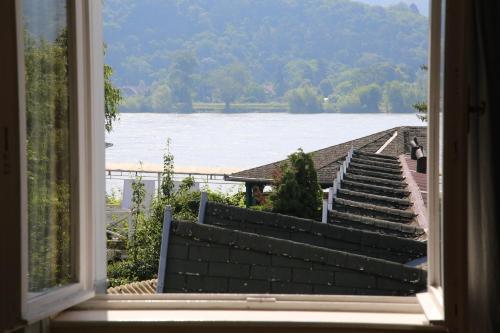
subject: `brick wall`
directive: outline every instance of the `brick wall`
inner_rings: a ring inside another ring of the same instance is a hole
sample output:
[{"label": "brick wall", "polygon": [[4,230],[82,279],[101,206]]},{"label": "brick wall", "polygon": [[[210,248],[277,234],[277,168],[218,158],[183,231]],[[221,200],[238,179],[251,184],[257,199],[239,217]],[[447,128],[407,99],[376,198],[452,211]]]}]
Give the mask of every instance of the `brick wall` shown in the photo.
[{"label": "brick wall", "polygon": [[329,224],[325,224],[314,221],[285,215],[262,212],[215,203],[209,201],[207,204],[204,223],[231,229],[255,233],[272,237],[280,238],[352,253],[374,257],[396,262],[405,263],[426,255],[426,244],[418,241],[366,231]]},{"label": "brick wall", "polygon": [[426,288],[426,271],[390,262],[304,244],[208,225],[185,222],[173,222],[170,230],[164,288],[163,292],[279,293],[294,294],[338,294],[405,295],[413,294]]}]

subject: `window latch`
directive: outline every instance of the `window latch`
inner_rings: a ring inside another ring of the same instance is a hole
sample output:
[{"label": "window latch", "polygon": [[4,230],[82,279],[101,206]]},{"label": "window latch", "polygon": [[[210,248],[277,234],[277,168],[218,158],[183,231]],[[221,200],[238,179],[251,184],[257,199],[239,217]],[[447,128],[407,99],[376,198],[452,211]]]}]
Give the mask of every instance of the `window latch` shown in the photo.
[{"label": "window latch", "polygon": [[471,114],[475,114],[482,115],[485,113],[486,109],[486,102],[484,101],[482,101],[478,104],[480,105],[469,105],[469,113]]},{"label": "window latch", "polygon": [[246,301],[249,302],[267,303],[272,303],[276,302],[276,298],[272,297],[246,297]]}]

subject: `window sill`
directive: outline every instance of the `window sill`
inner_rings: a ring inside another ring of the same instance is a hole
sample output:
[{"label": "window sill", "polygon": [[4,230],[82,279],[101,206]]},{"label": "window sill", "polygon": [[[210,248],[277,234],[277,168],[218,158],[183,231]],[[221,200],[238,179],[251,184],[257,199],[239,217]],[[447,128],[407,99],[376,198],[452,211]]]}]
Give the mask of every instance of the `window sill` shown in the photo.
[{"label": "window sill", "polygon": [[163,295],[150,295],[146,298],[137,296],[133,297],[99,296],[77,307],[61,313],[53,319],[52,326],[56,331],[65,331],[69,327],[86,329],[99,327],[111,329],[116,326],[137,327],[142,333],[145,327],[203,327],[210,326],[253,327],[286,327],[329,328],[362,329],[367,332],[380,330],[418,332],[446,332],[445,328],[430,323],[415,297],[340,296],[268,295],[203,295],[201,300],[199,295],[172,294],[167,297]]}]

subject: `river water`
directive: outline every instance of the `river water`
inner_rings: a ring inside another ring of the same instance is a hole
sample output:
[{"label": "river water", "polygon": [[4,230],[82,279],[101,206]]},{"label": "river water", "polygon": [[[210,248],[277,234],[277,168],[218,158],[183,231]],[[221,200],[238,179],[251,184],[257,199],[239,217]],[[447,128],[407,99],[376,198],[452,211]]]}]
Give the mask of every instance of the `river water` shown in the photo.
[{"label": "river water", "polygon": [[381,113],[343,114],[241,113],[231,114],[215,113],[169,114],[135,113],[123,113],[115,124],[112,132],[106,136],[106,141],[112,143],[112,147],[106,149],[106,166],[143,163],[147,165],[161,165],[167,138],[171,138],[171,151],[174,155],[176,168],[186,170],[220,170],[227,172],[249,168],[284,159],[289,154],[300,148],[307,152],[330,146],[397,126],[424,124],[413,114],[385,114]]}]

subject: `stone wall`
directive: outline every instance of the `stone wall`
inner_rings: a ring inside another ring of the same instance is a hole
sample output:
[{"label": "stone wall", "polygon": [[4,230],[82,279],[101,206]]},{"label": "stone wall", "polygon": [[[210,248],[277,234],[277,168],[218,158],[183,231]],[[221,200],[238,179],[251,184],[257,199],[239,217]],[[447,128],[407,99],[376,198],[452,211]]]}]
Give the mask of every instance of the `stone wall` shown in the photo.
[{"label": "stone wall", "polygon": [[231,229],[255,233],[262,235],[295,241],[317,246],[378,258],[401,263],[405,263],[426,255],[426,244],[418,241],[387,235],[329,224],[325,224],[311,220],[303,219],[285,215],[263,212],[208,202],[207,204],[204,223]]},{"label": "stone wall", "polygon": [[185,222],[173,222],[170,230],[163,292],[250,293],[321,294],[405,295],[413,294],[426,289],[426,271],[383,260],[376,259],[285,240],[208,225]]}]

